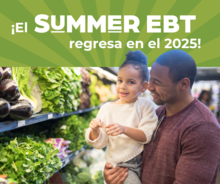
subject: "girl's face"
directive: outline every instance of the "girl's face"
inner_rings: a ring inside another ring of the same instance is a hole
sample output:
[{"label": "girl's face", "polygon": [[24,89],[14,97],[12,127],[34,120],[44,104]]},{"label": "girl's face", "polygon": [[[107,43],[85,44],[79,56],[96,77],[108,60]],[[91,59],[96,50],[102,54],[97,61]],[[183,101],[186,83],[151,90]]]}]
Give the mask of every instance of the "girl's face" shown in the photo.
[{"label": "girl's face", "polygon": [[119,97],[121,103],[131,103],[136,101],[137,97],[147,89],[148,82],[142,82],[141,78],[140,77],[140,72],[137,70],[132,67],[134,66],[128,65],[119,70],[117,80],[116,90]]}]

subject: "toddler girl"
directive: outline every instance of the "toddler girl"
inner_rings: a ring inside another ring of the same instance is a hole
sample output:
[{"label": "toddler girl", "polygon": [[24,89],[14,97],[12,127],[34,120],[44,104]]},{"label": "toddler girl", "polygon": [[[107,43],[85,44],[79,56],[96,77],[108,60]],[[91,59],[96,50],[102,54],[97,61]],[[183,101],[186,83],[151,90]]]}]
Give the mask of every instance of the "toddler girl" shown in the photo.
[{"label": "toddler girl", "polygon": [[158,119],[156,115],[153,102],[147,98],[139,97],[147,88],[149,76],[149,72],[147,66],[147,57],[142,52],[137,50],[128,52],[125,62],[121,66],[118,73],[116,89],[119,99],[115,102],[108,102],[101,107],[96,118],[90,122],[90,126],[86,133],[86,141],[92,146],[97,149],[103,149],[108,143],[108,147],[106,153],[106,158],[107,162],[112,164],[114,168],[117,166],[129,168],[127,177],[123,184],[141,184],[140,178],[141,154],[144,148],[144,145],[150,142],[153,133],[156,127]]}]

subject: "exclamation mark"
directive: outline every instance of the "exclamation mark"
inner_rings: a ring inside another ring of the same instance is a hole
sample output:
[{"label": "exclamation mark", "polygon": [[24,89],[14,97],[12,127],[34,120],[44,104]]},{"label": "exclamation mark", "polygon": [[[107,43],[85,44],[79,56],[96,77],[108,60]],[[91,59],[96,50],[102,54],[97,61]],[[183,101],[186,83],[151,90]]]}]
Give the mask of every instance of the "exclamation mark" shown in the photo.
[{"label": "exclamation mark", "polygon": [[14,25],[12,25],[12,35],[14,35]]},{"label": "exclamation mark", "polygon": [[201,39],[198,39],[198,48],[201,48]]}]

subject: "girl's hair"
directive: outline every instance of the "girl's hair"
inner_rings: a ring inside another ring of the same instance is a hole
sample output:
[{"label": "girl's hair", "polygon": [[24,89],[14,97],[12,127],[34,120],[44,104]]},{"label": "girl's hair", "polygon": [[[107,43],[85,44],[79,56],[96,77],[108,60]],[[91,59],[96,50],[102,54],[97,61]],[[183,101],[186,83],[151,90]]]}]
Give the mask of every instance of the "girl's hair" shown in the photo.
[{"label": "girl's hair", "polygon": [[126,59],[122,65],[121,65],[119,69],[124,67],[128,65],[130,65],[135,69],[140,71],[140,77],[144,83],[145,80],[146,81],[148,82],[149,78],[149,71],[147,67],[147,62],[148,64],[147,57],[142,51],[137,50],[135,51],[129,51],[126,55]]}]

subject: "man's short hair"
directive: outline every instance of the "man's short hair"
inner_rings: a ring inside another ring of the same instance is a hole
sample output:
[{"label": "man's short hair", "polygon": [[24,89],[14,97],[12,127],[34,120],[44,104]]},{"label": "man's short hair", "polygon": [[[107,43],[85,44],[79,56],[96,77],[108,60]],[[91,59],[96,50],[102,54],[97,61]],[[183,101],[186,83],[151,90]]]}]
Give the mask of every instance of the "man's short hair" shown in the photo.
[{"label": "man's short hair", "polygon": [[196,78],[197,73],[197,69],[196,64],[194,60],[189,54],[184,51],[180,50],[172,50],[163,54],[157,58],[156,63],[161,64],[159,65],[165,66],[169,68],[169,76],[173,83],[177,83],[179,81],[184,78],[189,78],[190,82],[190,88],[192,88],[192,86]]}]

